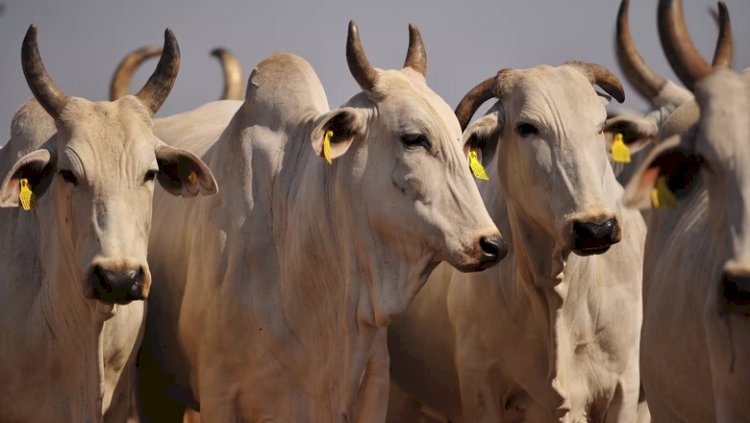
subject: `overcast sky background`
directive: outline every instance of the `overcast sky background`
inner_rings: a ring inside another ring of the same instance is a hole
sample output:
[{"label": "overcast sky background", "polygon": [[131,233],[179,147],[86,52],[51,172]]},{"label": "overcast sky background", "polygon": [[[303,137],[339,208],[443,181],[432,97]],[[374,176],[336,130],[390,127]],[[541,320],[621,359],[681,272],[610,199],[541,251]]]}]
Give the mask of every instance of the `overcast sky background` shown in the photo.
[{"label": "overcast sky background", "polygon": [[[614,53],[614,29],[619,0],[485,0],[469,1],[383,0],[360,1],[246,0],[0,0],[0,92],[0,144],[7,142],[12,114],[31,95],[20,68],[20,45],[30,22],[37,24],[42,59],[54,80],[68,94],[95,100],[106,100],[111,74],[126,52],[141,46],[162,43],[164,27],[172,27],[181,46],[182,60],[178,80],[159,117],[188,110],[219,97],[221,89],[220,65],[208,54],[216,46],[226,46],[238,56],[247,77],[255,64],[273,51],[284,50],[299,54],[310,62],[324,85],[331,107],[336,107],[359,90],[345,63],[345,41],[348,20],[353,18],[359,25],[363,45],[372,64],[379,68],[401,67],[408,42],[407,24],[412,21],[420,28],[428,54],[428,84],[453,107],[473,85],[505,67],[521,68],[541,64],[556,65],[572,59],[601,63],[621,75]],[[631,26],[639,51],[659,73],[676,80],[662,53],[656,30],[656,0],[631,0]],[[709,61],[712,55],[718,28],[708,11],[717,4],[710,0],[685,0],[685,13],[694,42]],[[750,0],[727,0],[733,24],[736,70],[750,67]],[[156,60],[147,62],[137,75],[131,90],[138,90],[155,66]],[[641,109],[647,105],[626,83],[626,107]]]}]

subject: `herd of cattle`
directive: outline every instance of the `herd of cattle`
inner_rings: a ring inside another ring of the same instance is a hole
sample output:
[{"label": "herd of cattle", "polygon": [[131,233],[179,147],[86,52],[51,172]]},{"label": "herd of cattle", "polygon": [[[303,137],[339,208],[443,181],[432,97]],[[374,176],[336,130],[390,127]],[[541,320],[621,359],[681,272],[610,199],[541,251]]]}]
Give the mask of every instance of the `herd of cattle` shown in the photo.
[{"label": "herd of cattle", "polygon": [[[377,69],[369,63],[354,22],[349,23],[345,60],[361,91],[331,111],[322,84],[307,61],[290,53],[273,53],[254,68],[243,97],[241,67],[229,52],[216,50],[226,72],[223,99],[171,117],[152,118],[170,93],[181,58],[175,35],[167,28],[163,47],[148,47],[131,53],[114,73],[110,102],[95,102],[66,94],[46,72],[37,48],[36,28],[31,25],[22,44],[22,69],[33,96],[13,116],[10,141],[0,149],[0,340],[0,422],[176,422],[199,417],[207,422],[412,422],[423,421],[482,422],[733,422],[750,420],[750,148],[741,147],[750,137],[750,72],[735,73],[729,12],[719,3],[719,35],[712,65],[697,53],[684,23],[681,0],[659,0],[657,25],[665,54],[685,88],[658,76],[638,53],[628,28],[628,0],[623,0],[617,17],[616,48],[623,73],[654,108],[649,113],[606,116],[609,99],[625,101],[619,77],[600,65],[577,61],[525,69],[504,69],[473,87],[453,111],[426,83],[426,52],[418,29],[409,25],[409,46],[403,69]],[[136,95],[128,95],[129,81],[139,64],[160,55],[156,70]],[[470,121],[479,107],[490,99],[496,102],[482,118]]]}]

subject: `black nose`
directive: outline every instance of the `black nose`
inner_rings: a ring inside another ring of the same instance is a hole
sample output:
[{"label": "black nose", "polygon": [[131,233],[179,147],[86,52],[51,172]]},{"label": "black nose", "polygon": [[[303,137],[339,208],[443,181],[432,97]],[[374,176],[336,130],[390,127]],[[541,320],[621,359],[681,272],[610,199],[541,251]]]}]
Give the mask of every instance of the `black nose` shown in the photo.
[{"label": "black nose", "polygon": [[482,270],[492,266],[500,261],[506,256],[508,251],[507,244],[504,240],[498,237],[481,237],[479,243],[483,256],[480,266]]},{"label": "black nose", "polygon": [[750,314],[750,274],[736,274],[732,272],[724,272],[720,286],[721,292],[721,298],[725,304],[723,308],[725,312],[742,312],[746,314]]},{"label": "black nose", "polygon": [[134,300],[142,299],[144,274],[143,269],[131,270],[123,272],[107,270],[98,265],[92,270],[90,279],[94,298],[109,303],[126,304]]},{"label": "black nose", "polygon": [[572,230],[573,234],[573,249],[576,254],[583,255],[601,254],[607,251],[611,245],[618,242],[618,226],[617,222],[614,218],[601,222],[581,221],[577,220],[573,222]]}]

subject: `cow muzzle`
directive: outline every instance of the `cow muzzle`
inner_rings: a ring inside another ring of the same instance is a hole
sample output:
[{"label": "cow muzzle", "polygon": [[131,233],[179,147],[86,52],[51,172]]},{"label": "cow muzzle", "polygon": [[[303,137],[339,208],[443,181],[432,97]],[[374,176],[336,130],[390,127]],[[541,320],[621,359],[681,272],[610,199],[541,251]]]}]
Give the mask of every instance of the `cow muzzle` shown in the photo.
[{"label": "cow muzzle", "polygon": [[744,271],[725,269],[720,284],[720,296],[719,301],[722,303],[720,309],[724,313],[732,313],[750,315],[750,270]]},{"label": "cow muzzle", "polygon": [[602,221],[578,220],[574,220],[572,224],[572,248],[573,252],[580,256],[585,256],[605,253],[611,246],[621,240],[621,231],[616,218],[610,218]]},{"label": "cow muzzle", "polygon": [[127,304],[133,301],[145,299],[146,287],[146,276],[143,268],[124,270],[111,270],[96,264],[90,272],[89,281],[93,298],[106,303],[115,304]]},{"label": "cow muzzle", "polygon": [[470,272],[481,271],[493,266],[501,261],[507,255],[508,251],[507,243],[499,235],[483,236],[479,237],[477,242],[469,250],[465,255],[466,260],[462,260],[458,263],[450,263],[460,271],[465,272]]}]

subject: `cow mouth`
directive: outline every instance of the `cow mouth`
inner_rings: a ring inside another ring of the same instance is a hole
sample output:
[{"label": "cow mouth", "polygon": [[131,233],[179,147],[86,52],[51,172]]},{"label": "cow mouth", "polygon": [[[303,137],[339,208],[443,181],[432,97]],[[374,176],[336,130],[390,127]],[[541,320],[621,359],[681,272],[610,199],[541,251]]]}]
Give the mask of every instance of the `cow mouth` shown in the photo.
[{"label": "cow mouth", "polygon": [[606,244],[608,245],[598,246],[585,247],[579,248],[574,248],[573,251],[576,254],[580,256],[587,256],[603,254],[609,250],[612,244]]}]

